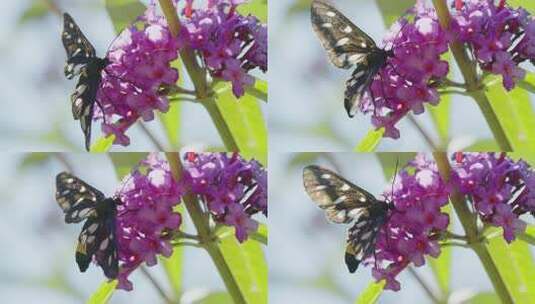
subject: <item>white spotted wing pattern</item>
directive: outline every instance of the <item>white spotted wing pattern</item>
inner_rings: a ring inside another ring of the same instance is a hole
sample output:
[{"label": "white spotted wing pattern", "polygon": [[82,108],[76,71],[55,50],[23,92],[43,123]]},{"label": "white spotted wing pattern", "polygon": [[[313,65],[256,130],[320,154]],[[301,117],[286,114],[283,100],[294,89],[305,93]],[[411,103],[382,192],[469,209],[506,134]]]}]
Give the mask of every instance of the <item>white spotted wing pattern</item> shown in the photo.
[{"label": "white spotted wing pattern", "polygon": [[85,220],[82,230],[78,238],[78,244],[76,250],[76,261],[81,272],[85,272],[93,258],[101,267],[107,278],[116,278],[118,273],[117,247],[115,237],[115,225],[116,207],[120,202],[118,199],[106,198],[103,193],[71,174],[63,171],[56,176],[56,199],[59,205],[65,214],[65,223],[78,223]]},{"label": "white spotted wing pattern", "polygon": [[313,165],[305,167],[303,173],[303,181],[305,190],[311,199],[321,208],[325,210],[328,219],[335,223],[354,223],[348,230],[345,260],[347,267],[350,272],[355,272],[362,260],[374,254],[377,235],[387,219],[389,206],[386,202],[378,200],[370,193],[348,181],[336,173],[328,169]]},{"label": "white spotted wing pattern", "polygon": [[322,0],[313,0],[311,7],[311,20],[312,26],[333,65],[339,68],[347,69],[357,66],[351,77],[346,83],[346,88],[344,102],[345,109],[351,118],[357,113],[359,102],[362,98],[381,67],[385,65],[388,57],[393,53],[390,51],[386,51],[378,47],[372,38],[354,24],[333,6]]}]

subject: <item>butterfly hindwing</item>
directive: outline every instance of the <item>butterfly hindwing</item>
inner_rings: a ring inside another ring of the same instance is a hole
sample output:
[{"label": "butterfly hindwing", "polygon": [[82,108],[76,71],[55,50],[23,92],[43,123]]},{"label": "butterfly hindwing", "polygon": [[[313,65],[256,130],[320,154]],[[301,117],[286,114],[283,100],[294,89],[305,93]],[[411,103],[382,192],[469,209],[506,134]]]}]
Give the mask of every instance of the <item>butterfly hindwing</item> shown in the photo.
[{"label": "butterfly hindwing", "polygon": [[65,214],[65,221],[68,223],[77,223],[91,216],[96,216],[96,203],[105,199],[104,194],[68,172],[62,172],[56,176],[56,199]]},{"label": "butterfly hindwing", "polygon": [[362,260],[374,253],[377,236],[385,220],[386,212],[383,214],[373,214],[367,213],[358,218],[358,220],[348,230],[346,245],[345,261],[349,271],[351,273],[355,272]]},{"label": "butterfly hindwing", "polygon": [[336,223],[348,223],[359,217],[372,204],[376,201],[375,197],[363,189],[357,186],[330,170],[317,166],[309,166],[304,169],[303,176],[304,186],[306,191],[313,201],[317,203],[320,208],[325,209],[328,219]]},{"label": "butterfly hindwing", "polygon": [[346,69],[366,61],[367,54],[378,48],[373,39],[360,29],[334,7],[324,1],[314,0],[311,7],[311,19],[313,28],[327,52],[331,62],[337,67]]}]

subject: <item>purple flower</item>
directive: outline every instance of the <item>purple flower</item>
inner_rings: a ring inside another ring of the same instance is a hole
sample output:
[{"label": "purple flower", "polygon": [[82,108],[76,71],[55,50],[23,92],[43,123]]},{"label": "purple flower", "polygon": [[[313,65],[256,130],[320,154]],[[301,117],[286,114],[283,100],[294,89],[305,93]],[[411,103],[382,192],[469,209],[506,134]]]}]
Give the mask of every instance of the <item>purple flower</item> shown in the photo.
[{"label": "purple flower", "polygon": [[172,247],[168,239],[164,236],[164,232],[178,229],[182,220],[180,214],[173,211],[173,207],[180,203],[182,189],[172,176],[168,163],[160,158],[157,153],[153,153],[145,160],[140,163],[130,174],[126,176],[116,194],[122,200],[122,205],[118,206],[116,225],[116,236],[118,244],[119,259],[121,266],[118,278],[119,282],[118,288],[132,291],[133,285],[128,279],[129,274],[143,262],[150,266],[157,264],[156,255],[162,255],[168,257],[172,254]]},{"label": "purple flower", "polygon": [[386,289],[399,290],[401,285],[396,279],[397,275],[412,262],[416,266],[421,266],[425,264],[425,255],[436,257],[440,254],[440,249],[436,235],[448,228],[449,218],[447,214],[441,212],[441,207],[448,203],[448,191],[446,186],[439,174],[435,163],[427,159],[424,154],[420,154],[409,165],[397,174],[393,191],[389,189],[383,195],[392,202],[394,208],[390,211],[388,220],[379,233],[376,245],[375,257],[370,257],[367,263],[373,265],[372,274],[376,280],[386,279]]},{"label": "purple flower", "polygon": [[467,196],[482,220],[488,224],[503,228],[505,240],[510,243],[514,240],[517,234],[525,230],[526,224],[518,217],[522,214],[535,211],[534,205],[535,191],[533,187],[535,179],[535,173],[524,161],[515,162],[504,154],[484,153],[459,153],[453,167],[452,178],[452,183],[458,187],[461,192]]},{"label": "purple flower", "polygon": [[244,93],[244,87],[254,85],[255,79],[247,73],[257,67],[263,72],[267,72],[267,28],[255,16],[242,16],[235,11],[239,5],[247,1],[241,0],[214,0],[208,1],[207,7],[200,9],[193,8],[193,0],[189,0],[182,14],[184,18],[181,20],[187,31],[187,40],[191,48],[199,52],[212,77],[232,82],[233,92],[236,97],[241,97]]},{"label": "purple flower", "polygon": [[388,59],[386,64],[375,77],[368,92],[364,96],[359,105],[361,112],[372,114],[372,123],[377,128],[385,127],[385,137],[399,138],[399,131],[395,126],[410,110],[416,114],[424,113],[424,103],[438,104],[439,96],[434,85],[447,75],[449,68],[447,61],[441,60],[441,55],[448,50],[448,42],[445,32],[441,29],[434,11],[419,3],[412,11],[415,19],[411,22],[405,18],[401,19],[392,27],[391,32],[383,42],[387,45],[391,45],[393,54]]},{"label": "purple flower", "polygon": [[229,155],[225,153],[187,153],[185,158],[183,183],[193,193],[202,199],[216,222],[235,227],[236,238],[241,242],[245,241],[250,233],[255,232],[258,227],[258,223],[250,217],[260,212],[267,216],[267,172],[258,162],[245,160],[236,153]]},{"label": "purple flower", "polygon": [[535,60],[535,30],[534,19],[522,8],[514,9],[505,5],[505,0],[496,5],[495,0],[471,0],[465,2],[463,6],[458,6],[456,13],[453,18],[452,33],[462,42],[470,46],[473,54],[482,69],[503,76],[503,86],[508,90],[513,90],[517,81],[525,78],[525,71],[519,68],[518,64],[526,60]]},{"label": "purple flower", "polygon": [[103,113],[98,111],[94,119],[103,120],[102,129],[106,135],[115,134],[115,144],[128,145],[130,141],[126,133],[127,129],[131,126],[140,118],[147,122],[154,119],[154,111],[167,112],[169,106],[167,98],[158,94],[158,90],[162,84],[174,84],[178,79],[178,71],[170,66],[171,62],[177,58],[179,41],[173,38],[167,26],[163,17],[156,14],[154,6],[150,6],[141,18],[142,27],[134,25],[126,28],[113,43],[107,55],[110,64],[106,67],[98,93],[97,100],[103,108]]}]

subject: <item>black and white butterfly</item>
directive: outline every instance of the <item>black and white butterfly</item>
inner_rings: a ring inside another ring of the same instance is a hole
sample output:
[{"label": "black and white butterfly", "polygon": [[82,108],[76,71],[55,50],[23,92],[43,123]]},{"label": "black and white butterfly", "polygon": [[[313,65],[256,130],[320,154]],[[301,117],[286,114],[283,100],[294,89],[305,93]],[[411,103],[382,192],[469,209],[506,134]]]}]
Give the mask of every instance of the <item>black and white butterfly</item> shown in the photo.
[{"label": "black and white butterfly", "polygon": [[392,205],[384,201],[376,199],[372,194],[357,186],[330,170],[317,166],[308,166],[304,168],[303,175],[304,188],[312,200],[321,208],[325,210],[328,219],[334,223],[343,224],[354,223],[348,230],[345,258],[345,262],[349,271],[352,273],[356,271],[361,261],[375,254],[375,246],[378,234],[381,229],[388,220],[389,212]]},{"label": "black and white butterfly", "polygon": [[113,279],[117,277],[118,271],[118,257],[115,230],[117,205],[122,203],[119,198],[106,198],[103,193],[71,174],[63,172],[57,175],[56,180],[56,199],[59,205],[65,213],[65,223],[78,223],[85,220],[82,230],[78,238],[78,244],[76,250],[76,261],[81,272],[85,272],[93,258],[102,269],[106,277]]},{"label": "black and white butterfly", "polygon": [[347,112],[350,117],[354,116],[358,110],[358,104],[364,94],[368,89],[379,70],[387,64],[387,59],[394,54],[392,50],[387,50],[379,48],[372,38],[354,24],[333,6],[321,0],[313,0],[311,8],[311,19],[313,28],[327,52],[330,60],[336,67],[346,69],[356,66],[351,78],[346,83],[346,87],[344,104]]},{"label": "black and white butterfly", "polygon": [[101,73],[110,62],[105,58],[100,58],[96,56],[96,52],[94,48],[68,13],[64,13],[64,28],[62,34],[62,41],[67,54],[67,60],[64,71],[66,78],[71,79],[80,74],[74,93],[71,95],[72,113],[75,120],[80,120],[81,127],[85,137],[85,148],[89,151],[91,139],[91,128],[93,116],[94,106],[96,102],[97,92],[102,78]]}]

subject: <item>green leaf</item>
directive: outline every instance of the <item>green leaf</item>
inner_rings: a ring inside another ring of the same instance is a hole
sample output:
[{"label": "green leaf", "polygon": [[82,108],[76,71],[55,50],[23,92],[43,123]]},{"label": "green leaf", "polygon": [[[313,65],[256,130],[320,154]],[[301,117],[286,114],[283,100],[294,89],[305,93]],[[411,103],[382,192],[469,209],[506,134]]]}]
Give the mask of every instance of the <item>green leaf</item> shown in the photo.
[{"label": "green leaf", "polygon": [[[442,291],[442,294],[446,295],[449,294],[451,276],[452,254],[452,247],[451,246],[447,247],[441,247],[441,251],[440,255],[436,258],[428,258],[432,270],[434,274],[439,286]],[[442,208],[442,212],[444,212],[448,214],[451,219],[452,217],[452,204],[448,204]]]},{"label": "green leaf", "polygon": [[268,9],[267,4],[267,0],[253,0],[251,1],[243,4],[238,7],[238,12],[243,15],[247,15],[249,14],[254,15],[259,18],[259,20],[263,23],[267,23]]},{"label": "green leaf", "polygon": [[195,301],[196,304],[230,304],[234,303],[232,299],[228,293],[224,292],[216,292],[208,294],[206,297],[198,301]]},{"label": "green leaf", "polygon": [[259,79],[256,79],[254,86],[248,86],[246,89],[246,93],[257,98],[258,99],[263,101],[267,103],[268,101],[268,85],[267,81]]},{"label": "green leaf", "polygon": [[125,176],[131,172],[132,170],[141,160],[146,158],[147,153],[140,152],[124,153],[117,152],[113,153],[109,153],[110,158],[114,166],[118,179],[121,180]]},{"label": "green leaf", "polygon": [[507,92],[503,87],[501,81],[497,81],[488,87],[487,95],[490,101],[492,107],[498,118],[500,123],[511,143],[514,151],[535,151],[535,118],[535,114],[532,107],[529,94],[526,90],[517,87],[512,92]]},{"label": "green leaf", "polygon": [[468,304],[500,304],[502,303],[500,299],[495,293],[490,292],[486,292],[484,293],[480,293],[471,298],[467,303]]},{"label": "green leaf", "polygon": [[229,128],[232,135],[237,144],[241,155],[247,158],[254,158],[264,165],[267,165],[267,127],[261,110],[258,101],[253,97],[249,95],[244,96],[238,100],[233,95],[229,85],[221,83],[216,90],[218,95],[215,104],[221,113],[225,122]]},{"label": "green leaf", "polygon": [[374,152],[377,147],[382,139],[385,131],[384,128],[382,128],[378,130],[371,130],[361,141],[355,148],[355,152]]},{"label": "green leaf", "polygon": [[402,169],[407,163],[415,158],[416,153],[410,152],[404,152],[400,153],[375,153],[380,162],[383,170],[384,176],[386,180],[391,180],[395,172],[396,168],[396,164],[398,164],[398,171]]},{"label": "green leaf", "polygon": [[494,139],[486,139],[477,142],[465,149],[466,151],[475,152],[499,151],[500,149],[498,145]]},{"label": "green leaf", "polygon": [[509,6],[513,7],[517,7],[521,6],[522,7],[528,11],[533,15],[535,15],[535,2],[531,0],[508,0],[507,3]]},{"label": "green leaf", "polygon": [[259,230],[254,233],[250,235],[250,238],[259,242],[264,245],[267,245],[268,243],[268,229],[266,224],[260,224],[258,229]]},{"label": "green leaf", "polygon": [[116,33],[119,33],[126,27],[136,20],[137,17],[143,14],[146,8],[144,4],[139,1],[135,0],[106,0],[105,3],[106,9],[113,23]]},{"label": "green leaf", "polygon": [[415,5],[415,0],[398,0],[394,1],[388,0],[376,0],[377,5],[383,17],[386,26],[389,27],[393,23],[401,16],[410,8]]},{"label": "green leaf", "polygon": [[49,8],[46,3],[45,1],[39,0],[34,0],[23,12],[18,21],[19,25],[21,25],[34,20],[40,19],[44,17],[48,14],[49,10]]},{"label": "green leaf", "polygon": [[370,283],[368,287],[359,295],[355,302],[355,304],[371,304],[376,303],[380,296],[383,290],[385,284],[384,280],[377,283],[375,282]]},{"label": "green leaf", "polygon": [[[173,254],[168,258],[162,257],[161,261],[170,284],[173,291],[174,297],[176,299],[180,299],[182,292],[182,286],[183,264],[184,248],[179,246],[173,248]],[[185,227],[181,227],[182,230]],[[183,205],[178,205],[181,207]]]},{"label": "green leaf", "polygon": [[535,280],[533,280],[533,273],[535,273],[535,267],[528,244],[526,242],[517,240],[508,245],[501,235],[501,229],[492,229],[500,234],[497,237],[491,238],[488,245],[488,250],[513,299],[517,303],[535,303]]},{"label": "green leaf", "polygon": [[88,298],[87,304],[104,304],[108,302],[116,288],[117,284],[117,280],[112,280],[114,281],[109,281],[103,282],[97,291],[93,293],[89,299]]},{"label": "green leaf", "polygon": [[[180,131],[181,105],[181,101],[170,103],[170,110],[166,113],[160,113],[160,119],[162,123],[169,141],[174,151],[180,147]],[[182,70],[182,62],[178,59],[174,61],[170,65],[180,71]],[[180,76],[176,83],[179,86],[183,86],[184,78]]]},{"label": "green leaf", "polygon": [[92,144],[90,148],[90,152],[101,153],[109,151],[111,148],[115,139],[115,135],[113,135],[106,137],[102,137]]},{"label": "green leaf", "polygon": [[535,74],[533,73],[528,73],[524,79],[518,82],[518,86],[521,88],[526,90],[532,93],[535,93]]},{"label": "green leaf", "polygon": [[221,240],[220,248],[226,262],[228,264],[233,276],[236,280],[241,292],[244,296],[247,303],[256,303],[263,304],[268,302],[268,274],[267,265],[261,245],[258,242],[249,240],[241,244],[237,242],[233,234],[230,234]]},{"label": "green leaf", "polygon": [[34,168],[39,167],[47,163],[54,157],[54,153],[40,152],[33,152],[31,153],[22,155],[22,159],[19,164],[18,167],[19,170]]}]

